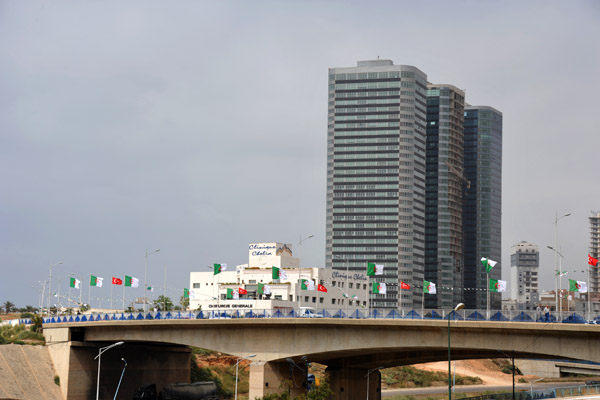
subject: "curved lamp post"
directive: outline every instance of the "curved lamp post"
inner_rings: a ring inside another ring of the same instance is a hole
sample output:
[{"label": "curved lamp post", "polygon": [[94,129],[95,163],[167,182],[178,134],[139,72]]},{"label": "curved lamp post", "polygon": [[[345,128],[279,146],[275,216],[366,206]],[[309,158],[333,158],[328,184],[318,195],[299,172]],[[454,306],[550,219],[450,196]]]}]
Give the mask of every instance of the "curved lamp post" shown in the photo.
[{"label": "curved lamp post", "polygon": [[555,224],[555,242],[554,244],[555,258],[555,306],[556,312],[558,312],[559,303],[558,298],[559,298],[558,293],[558,274],[559,270],[558,261],[558,221],[563,218],[571,215],[571,213],[566,213],[559,217],[558,216],[557,211],[555,214],[554,226]]},{"label": "curved lamp post", "polygon": [[146,295],[147,287],[147,267],[148,255],[151,254],[155,253],[160,251],[160,249],[156,249],[152,251],[149,254],[148,249],[146,249],[145,258],[145,264],[144,285],[144,313],[148,312],[147,311],[147,293]]},{"label": "curved lamp post", "polygon": [[366,400],[370,399],[369,398],[369,375],[373,372],[383,368],[383,366],[381,366],[371,369],[368,370],[366,375],[365,376],[367,379],[367,391]]},{"label": "curved lamp post", "polygon": [[298,293],[299,307],[301,307],[302,303],[301,276],[301,255],[302,243],[307,240],[314,237],[312,234],[303,239],[300,235],[300,239],[298,244],[299,246],[299,257],[298,262],[299,260],[298,273],[298,283],[297,281]]},{"label": "curved lamp post", "polygon": [[[451,340],[450,317],[449,313],[447,317],[448,319],[448,399],[451,400],[452,398],[452,388],[451,353]],[[453,311],[459,311],[465,307],[465,303],[459,303],[454,307]]]},{"label": "curved lamp post", "polygon": [[253,355],[249,355],[246,357],[239,357],[236,363],[236,369],[235,388],[235,395],[234,400],[237,400],[238,386],[238,377],[239,363],[243,360],[252,358],[256,356],[256,354],[251,354]]},{"label": "curved lamp post", "polygon": [[98,368],[97,381],[97,385],[96,400],[99,400],[99,391],[100,373],[101,359],[101,355],[108,350],[114,347],[124,344],[124,343],[125,342],[121,341],[108,346],[100,348],[98,355],[93,360],[98,359]]}]

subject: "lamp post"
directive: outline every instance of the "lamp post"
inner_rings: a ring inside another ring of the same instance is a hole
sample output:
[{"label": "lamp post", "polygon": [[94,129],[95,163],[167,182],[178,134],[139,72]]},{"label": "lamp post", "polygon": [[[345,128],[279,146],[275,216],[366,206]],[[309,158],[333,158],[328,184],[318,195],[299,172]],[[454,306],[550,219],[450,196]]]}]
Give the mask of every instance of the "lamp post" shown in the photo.
[{"label": "lamp post", "polygon": [[369,375],[373,372],[383,368],[383,366],[381,366],[371,369],[368,370],[366,375],[365,376],[367,379],[367,389],[366,400],[370,399],[369,398]]},{"label": "lamp post", "polygon": [[558,268],[558,241],[558,221],[563,218],[571,215],[571,213],[565,213],[559,218],[557,212],[555,212],[555,219],[554,223],[555,227],[555,241],[554,245],[555,257],[555,299],[555,306],[557,312],[558,310]]},{"label": "lamp post", "polygon": [[349,277],[349,261],[346,259],[338,255],[334,255],[334,258],[340,259],[346,263],[346,284],[345,292],[347,297],[346,298],[346,318],[348,318],[348,308],[350,296],[349,291],[349,287],[348,283]]},{"label": "lamp post", "polygon": [[298,276],[298,281],[297,283],[298,287],[298,294],[299,306],[300,308],[302,303],[301,286],[301,248],[302,242],[314,237],[312,234],[302,239],[301,235],[298,245],[299,245]]},{"label": "lamp post", "polygon": [[98,355],[93,360],[98,359],[98,368],[97,381],[97,385],[96,400],[99,400],[99,391],[100,373],[101,359],[101,355],[108,350],[114,347],[124,344],[124,343],[125,342],[121,341],[108,346],[100,348]]},{"label": "lamp post", "polygon": [[560,257],[558,267],[555,272],[555,279],[556,293],[555,292],[556,300],[556,312],[562,312],[562,299],[559,300],[560,296],[559,294],[559,290],[562,291],[562,260],[564,257],[556,248],[551,246],[547,246],[547,248],[555,252],[555,258],[557,255]]},{"label": "lamp post", "polygon": [[253,354],[246,357],[239,357],[236,363],[236,369],[235,388],[235,395],[234,400],[237,400],[238,386],[238,376],[239,362],[240,364],[241,360],[248,359],[252,358],[256,356],[256,354]]},{"label": "lamp post", "polygon": [[146,313],[147,309],[147,297],[146,293],[147,287],[147,273],[148,255],[151,254],[155,253],[160,251],[160,249],[156,249],[153,251],[149,253],[147,248],[146,250],[145,257],[145,264],[144,285],[144,313]]},{"label": "lamp post", "polygon": [[[48,297],[48,311],[50,307],[50,306],[52,282],[52,268],[57,265],[62,264],[63,264],[64,261],[60,261],[52,265],[50,265],[49,270],[49,278]],[[49,315],[49,310],[48,313]]]},{"label": "lamp post", "polygon": [[123,358],[120,359],[125,363],[125,364],[123,368],[122,373],[120,377],[120,378],[115,395],[113,399],[114,400],[118,399],[117,398],[118,393],[122,380],[125,370],[127,366],[127,361]]},{"label": "lamp post", "polygon": [[[448,399],[451,400],[452,398],[452,381],[451,358],[451,340],[450,317],[450,312],[447,317],[448,321]],[[460,310],[465,307],[464,303],[459,303],[453,309],[455,312]]]},{"label": "lamp post", "polygon": [[40,304],[40,315],[43,316],[43,304],[45,295],[46,283],[49,281],[43,281],[45,282],[38,281],[38,282],[42,287],[39,304]]}]

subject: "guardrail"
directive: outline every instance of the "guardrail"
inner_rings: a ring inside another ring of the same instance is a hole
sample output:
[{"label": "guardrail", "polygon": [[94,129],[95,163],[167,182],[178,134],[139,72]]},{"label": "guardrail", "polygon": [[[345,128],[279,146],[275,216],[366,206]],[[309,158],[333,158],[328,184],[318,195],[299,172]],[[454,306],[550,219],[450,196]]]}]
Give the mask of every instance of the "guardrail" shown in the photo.
[{"label": "guardrail", "polygon": [[[465,310],[446,312],[439,310],[425,310],[424,315],[414,310],[407,312],[387,309],[355,310],[346,315],[345,309],[321,309],[308,313],[304,310],[288,309],[235,310],[183,311],[130,312],[98,313],[44,317],[42,322],[47,323],[81,322],[90,321],[110,321],[180,319],[223,319],[246,318],[331,318],[354,319],[416,319],[439,320],[494,321],[519,322],[600,324],[600,315],[596,315],[591,319],[587,319],[576,313],[541,313],[534,311],[500,311],[490,312],[488,316],[486,311],[474,310]],[[22,319],[19,323],[31,324],[30,319]]]},{"label": "guardrail", "polygon": [[[600,393],[600,386],[596,385],[586,385],[584,386],[579,386],[567,387],[548,389],[520,391],[516,392],[514,399],[517,400],[532,400],[553,398],[572,397],[581,396]],[[463,400],[512,400],[513,396],[512,392],[505,392],[503,393],[489,394],[472,397],[463,398]]]}]

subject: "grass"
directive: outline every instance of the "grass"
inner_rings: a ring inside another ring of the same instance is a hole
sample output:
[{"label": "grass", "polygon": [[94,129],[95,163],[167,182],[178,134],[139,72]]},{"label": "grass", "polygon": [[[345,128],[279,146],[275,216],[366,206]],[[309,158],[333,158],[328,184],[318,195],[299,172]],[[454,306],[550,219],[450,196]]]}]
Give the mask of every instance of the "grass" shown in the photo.
[{"label": "grass", "polygon": [[25,343],[34,344],[44,344],[45,342],[44,336],[40,333],[32,331],[28,329],[23,325],[18,325],[12,326],[10,325],[0,326],[0,344],[27,344]]},{"label": "grass", "polygon": [[[410,366],[404,366],[386,369],[381,371],[382,375],[382,384],[384,384],[389,388],[406,388],[421,387],[440,386],[447,385],[448,379],[448,374],[444,372],[437,372],[420,370]],[[456,385],[471,385],[484,383],[479,377],[475,377],[460,375],[456,375]]]}]

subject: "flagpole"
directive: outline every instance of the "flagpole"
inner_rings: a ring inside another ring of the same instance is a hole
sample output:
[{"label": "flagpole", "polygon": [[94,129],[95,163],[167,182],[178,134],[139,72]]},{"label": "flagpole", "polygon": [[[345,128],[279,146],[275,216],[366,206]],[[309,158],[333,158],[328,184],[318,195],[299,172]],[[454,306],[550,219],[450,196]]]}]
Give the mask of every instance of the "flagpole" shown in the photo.
[{"label": "flagpole", "polygon": [[[165,263],[164,270],[164,278],[163,295],[163,299],[164,303],[163,312],[166,312],[166,287],[167,267]],[[147,291],[147,288],[146,289]]]},{"label": "flagpole", "polygon": [[[490,293],[489,289],[490,283],[489,272],[487,272],[487,313],[486,317],[489,321],[490,306],[489,304],[490,302]],[[489,263],[489,258],[488,261]],[[487,268],[486,269],[487,271]]]},{"label": "flagpole", "polygon": [[91,290],[91,278],[92,274],[90,272],[89,277],[90,275],[90,281],[88,287],[88,306],[91,310],[91,296],[90,298]]},{"label": "flagpole", "polygon": [[123,291],[122,306],[123,311],[126,308],[124,307],[125,301],[125,285],[123,285]]},{"label": "flagpole", "polygon": [[112,309],[113,305],[113,290],[114,282],[111,281],[111,290],[110,307],[108,308]]},{"label": "flagpole", "polygon": [[591,320],[591,308],[590,289],[591,286],[589,276],[590,270],[590,266],[588,262],[587,271],[587,282],[588,288],[587,292],[588,308],[588,315],[587,319],[588,321]]}]

